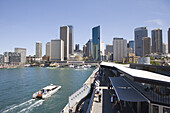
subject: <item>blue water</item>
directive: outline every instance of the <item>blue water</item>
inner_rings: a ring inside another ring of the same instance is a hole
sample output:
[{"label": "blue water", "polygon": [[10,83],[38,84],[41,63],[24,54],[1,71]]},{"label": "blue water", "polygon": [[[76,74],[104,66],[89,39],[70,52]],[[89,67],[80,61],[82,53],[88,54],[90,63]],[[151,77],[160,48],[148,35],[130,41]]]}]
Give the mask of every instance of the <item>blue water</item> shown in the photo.
[{"label": "blue water", "polygon": [[[14,113],[18,112],[29,113],[57,113],[61,111],[67,103],[68,101],[68,96],[69,96],[82,86],[82,85],[87,79],[91,74],[94,69],[95,68],[91,68],[87,70],[76,70],[73,68],[62,68],[52,69],[37,67],[27,67],[27,68],[5,69],[1,69],[0,72],[0,112],[7,113]],[[59,91],[52,96],[45,100],[36,100],[32,99],[32,94],[37,91],[46,86],[50,84],[52,84],[61,85],[62,87]]]}]

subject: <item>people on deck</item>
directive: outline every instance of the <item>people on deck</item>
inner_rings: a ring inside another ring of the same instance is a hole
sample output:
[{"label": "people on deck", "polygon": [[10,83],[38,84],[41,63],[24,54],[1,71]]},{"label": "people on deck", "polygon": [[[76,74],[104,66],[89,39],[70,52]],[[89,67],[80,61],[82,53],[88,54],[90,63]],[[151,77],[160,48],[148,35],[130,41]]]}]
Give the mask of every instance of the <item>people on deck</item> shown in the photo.
[{"label": "people on deck", "polygon": [[99,102],[101,102],[101,100],[102,92],[100,88],[99,91],[99,95],[98,93],[99,97],[97,98],[99,98]]}]

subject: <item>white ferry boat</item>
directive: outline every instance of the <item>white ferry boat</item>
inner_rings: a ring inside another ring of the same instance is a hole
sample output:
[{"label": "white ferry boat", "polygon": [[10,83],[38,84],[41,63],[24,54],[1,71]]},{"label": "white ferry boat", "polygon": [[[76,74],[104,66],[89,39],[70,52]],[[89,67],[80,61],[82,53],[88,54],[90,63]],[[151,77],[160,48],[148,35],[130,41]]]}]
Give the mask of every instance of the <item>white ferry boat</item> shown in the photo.
[{"label": "white ferry boat", "polygon": [[75,70],[86,70],[88,69],[83,66],[77,66],[76,65]]},{"label": "white ferry boat", "polygon": [[45,99],[49,97],[58,91],[61,87],[61,86],[51,84],[51,85],[45,87],[39,91],[34,93],[33,96],[34,99],[39,98]]}]

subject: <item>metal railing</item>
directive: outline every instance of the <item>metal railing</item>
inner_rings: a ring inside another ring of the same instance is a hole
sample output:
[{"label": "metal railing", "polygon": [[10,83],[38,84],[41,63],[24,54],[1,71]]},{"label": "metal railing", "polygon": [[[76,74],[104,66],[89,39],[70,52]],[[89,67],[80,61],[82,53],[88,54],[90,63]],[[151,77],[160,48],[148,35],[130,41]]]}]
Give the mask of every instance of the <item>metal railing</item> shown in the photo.
[{"label": "metal railing", "polygon": [[86,113],[90,113],[93,105],[94,97],[95,93],[95,89],[93,89],[93,92],[91,97],[90,102],[88,106],[88,108],[86,112]]}]

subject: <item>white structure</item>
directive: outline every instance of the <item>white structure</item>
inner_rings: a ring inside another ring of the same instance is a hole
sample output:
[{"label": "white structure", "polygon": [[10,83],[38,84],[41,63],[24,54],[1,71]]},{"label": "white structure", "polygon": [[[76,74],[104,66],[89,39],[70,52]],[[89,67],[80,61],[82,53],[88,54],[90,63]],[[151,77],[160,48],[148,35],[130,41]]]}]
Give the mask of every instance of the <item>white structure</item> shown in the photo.
[{"label": "white structure", "polygon": [[42,58],[42,43],[40,42],[36,42],[36,57],[38,58]]},{"label": "white structure", "polygon": [[162,46],[163,50],[163,53],[166,54],[168,53],[168,44],[167,43],[163,43],[163,48]]},{"label": "white structure", "polygon": [[21,64],[25,64],[26,62],[26,49],[24,48],[15,48],[15,52],[18,53],[22,54],[21,55]]},{"label": "white structure", "polygon": [[69,59],[69,27],[67,26],[63,26],[61,27],[60,28],[60,39],[64,41],[64,58],[65,60]]},{"label": "white structure", "polygon": [[127,40],[126,40],[122,38],[113,38],[113,60],[116,61],[122,61],[123,59],[123,58],[127,57]]},{"label": "white structure", "polygon": [[100,55],[103,56],[105,55],[104,48],[104,42],[102,41],[100,41]]},{"label": "white structure", "polygon": [[51,40],[51,61],[64,61],[64,41],[59,39],[54,39],[56,40]]},{"label": "white structure", "polygon": [[49,57],[50,57],[51,53],[51,44],[52,43],[48,42],[46,44],[46,56]]}]

